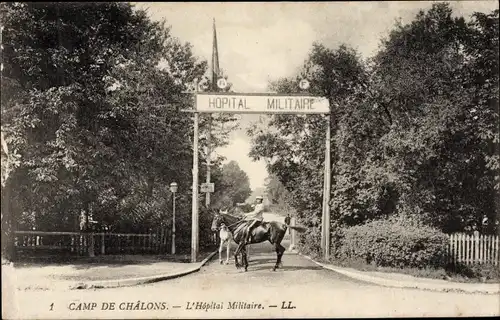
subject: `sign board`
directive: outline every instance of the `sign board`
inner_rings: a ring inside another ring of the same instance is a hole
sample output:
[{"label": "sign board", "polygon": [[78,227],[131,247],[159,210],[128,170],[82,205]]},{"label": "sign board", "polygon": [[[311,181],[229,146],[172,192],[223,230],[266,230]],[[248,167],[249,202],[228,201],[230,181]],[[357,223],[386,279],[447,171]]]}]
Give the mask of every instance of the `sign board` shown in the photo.
[{"label": "sign board", "polygon": [[205,193],[209,193],[207,192],[213,193],[214,191],[214,183],[202,183],[200,187],[200,192]]},{"label": "sign board", "polygon": [[213,93],[196,93],[196,112],[214,113],[218,112],[225,113],[270,113],[293,114],[322,114],[329,113],[329,100],[323,97],[303,95],[260,94],[250,94],[228,93],[221,94]]}]

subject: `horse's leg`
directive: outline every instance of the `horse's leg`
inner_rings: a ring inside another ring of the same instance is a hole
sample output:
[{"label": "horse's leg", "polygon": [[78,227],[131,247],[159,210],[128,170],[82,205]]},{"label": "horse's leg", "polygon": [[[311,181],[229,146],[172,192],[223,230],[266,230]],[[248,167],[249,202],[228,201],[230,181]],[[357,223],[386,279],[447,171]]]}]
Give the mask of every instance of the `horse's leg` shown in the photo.
[{"label": "horse's leg", "polygon": [[220,240],[219,253],[219,260],[221,265],[223,263],[222,258],[222,250],[224,242],[224,240],[222,239]]},{"label": "horse's leg", "polygon": [[280,230],[282,231],[278,233],[276,237],[275,247],[277,255],[277,260],[273,270],[274,272],[281,264],[281,260],[284,253],[286,249],[281,245],[281,242],[284,236],[285,232],[285,230]]},{"label": "horse's leg", "polygon": [[274,271],[278,268],[278,264],[280,263],[278,263],[280,260],[280,253],[279,244],[276,243],[275,245],[275,249],[277,256],[276,264],[275,265],[272,270]]},{"label": "horse's leg", "polygon": [[227,250],[226,257],[226,265],[229,264],[230,249],[231,241],[229,238],[228,241],[226,243],[226,252]]},{"label": "horse's leg", "polygon": [[[239,255],[241,251],[244,246],[244,242],[243,242],[239,244],[238,247],[234,253],[235,263],[235,265],[238,269],[240,266],[240,265],[238,261],[238,253]],[[242,257],[242,261],[243,263],[243,259]]]},{"label": "horse's leg", "polygon": [[283,246],[282,247],[280,243],[279,245],[279,248],[280,252],[278,256],[278,267],[282,267],[282,257],[284,253],[286,250]]},{"label": "horse's leg", "polygon": [[242,248],[243,257],[244,269],[246,273],[247,271],[248,266],[248,262],[247,255],[246,246],[244,246],[243,250]]}]

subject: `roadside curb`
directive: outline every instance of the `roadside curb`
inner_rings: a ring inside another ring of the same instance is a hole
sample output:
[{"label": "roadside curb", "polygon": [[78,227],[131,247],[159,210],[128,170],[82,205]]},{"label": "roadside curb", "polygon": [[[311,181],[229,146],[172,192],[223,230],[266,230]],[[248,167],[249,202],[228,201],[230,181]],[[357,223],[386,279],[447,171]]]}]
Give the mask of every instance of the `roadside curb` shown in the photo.
[{"label": "roadside curb", "polygon": [[191,267],[186,270],[164,274],[137,278],[125,279],[100,280],[94,281],[78,282],[74,284],[70,285],[69,290],[83,289],[89,289],[112,288],[122,287],[133,286],[144,284],[157,282],[176,278],[180,277],[199,271],[204,265],[209,262],[218,251],[215,251],[211,253],[210,252],[209,256],[195,266]]},{"label": "roadside curb", "polygon": [[423,282],[403,281],[389,279],[377,277],[371,275],[363,274],[362,271],[350,271],[343,268],[325,264],[318,262],[306,255],[299,253],[298,254],[306,258],[325,269],[327,269],[344,275],[351,278],[387,287],[415,289],[443,292],[455,292],[475,294],[500,294],[500,284],[479,284],[483,288],[471,287],[478,285],[464,284],[457,283],[454,287],[454,284],[431,284]]}]

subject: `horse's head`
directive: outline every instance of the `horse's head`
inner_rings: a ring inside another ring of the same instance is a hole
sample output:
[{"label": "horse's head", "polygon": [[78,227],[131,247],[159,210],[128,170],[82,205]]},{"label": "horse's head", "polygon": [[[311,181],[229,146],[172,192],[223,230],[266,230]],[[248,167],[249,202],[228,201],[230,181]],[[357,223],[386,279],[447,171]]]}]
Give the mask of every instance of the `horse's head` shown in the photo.
[{"label": "horse's head", "polygon": [[211,229],[214,232],[220,229],[222,225],[226,225],[225,220],[221,212],[215,212],[214,215],[212,222]]}]

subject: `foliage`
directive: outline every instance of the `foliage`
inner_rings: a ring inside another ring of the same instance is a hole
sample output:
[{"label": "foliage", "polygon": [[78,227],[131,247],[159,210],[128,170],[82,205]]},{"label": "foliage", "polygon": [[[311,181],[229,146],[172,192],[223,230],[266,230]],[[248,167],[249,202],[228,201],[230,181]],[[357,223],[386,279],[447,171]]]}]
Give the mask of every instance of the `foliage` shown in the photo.
[{"label": "foliage", "polygon": [[237,203],[241,203],[245,201],[251,193],[249,179],[247,175],[239,166],[236,161],[231,161],[223,166],[221,171],[217,189],[214,194],[217,201],[213,203],[215,207],[226,208],[234,207]]},{"label": "foliage", "polygon": [[428,223],[448,232],[461,231],[467,226],[478,224],[485,214],[493,221],[498,208],[495,204],[495,181],[498,177],[498,136],[498,10],[489,15],[475,14],[467,25],[462,17],[453,18],[451,9],[445,4],[436,4],[427,12],[420,12],[409,25],[397,25],[383,44],[382,50],[375,56],[372,91],[376,91],[375,100],[387,113],[389,128],[380,140],[380,147],[377,151],[381,159],[377,167],[393,181],[392,189],[399,199],[395,204],[398,211],[423,216]]},{"label": "foliage", "polygon": [[314,227],[310,227],[312,228],[307,229],[300,238],[297,246],[300,251],[305,254],[309,255],[314,258],[321,258],[321,235],[320,228]]},{"label": "foliage", "polygon": [[275,175],[270,175],[266,180],[265,184],[266,192],[266,196],[270,203],[268,210],[275,212],[279,214],[292,214],[292,211],[295,215],[293,208],[290,203],[290,194],[289,192]]},{"label": "foliage", "polygon": [[402,219],[391,218],[391,219],[376,220],[363,225],[354,226],[344,230],[343,235],[341,251],[341,256],[348,258],[360,258],[365,260],[369,264],[371,263],[377,266],[421,268],[428,267],[443,267],[446,260],[446,248],[448,241],[447,236],[438,230],[418,223],[411,223]]},{"label": "foliage", "polygon": [[245,203],[241,205],[238,205],[238,209],[243,213],[249,213],[253,211],[254,209],[254,208],[251,204],[247,203]]},{"label": "foliage", "polygon": [[[327,125],[324,117],[315,115],[300,116],[294,115],[276,115],[271,118],[270,124],[276,132],[270,131],[257,134],[253,140],[253,146],[250,154],[255,159],[265,158],[268,162],[268,170],[279,179],[289,194],[290,203],[297,212],[298,223],[313,228],[320,226],[324,168],[324,133]],[[293,80],[283,79],[271,84],[271,88],[280,92],[296,92],[298,80],[303,77],[307,77],[311,83],[310,93],[324,95],[329,99],[332,106],[331,122],[333,143],[337,132],[342,125],[342,120],[351,118],[353,113],[360,112],[361,108],[354,109],[354,105],[358,104],[362,98],[359,88],[367,81],[367,73],[356,52],[349,48],[342,46],[335,50],[330,49],[315,43],[308,59],[305,63],[302,72]],[[303,235],[312,242],[307,244],[316,247],[320,244],[317,235]],[[335,164],[339,153],[332,142],[334,157],[331,162]],[[343,183],[348,198],[350,191]],[[350,216],[352,212],[345,208],[345,212]],[[334,204],[333,208],[337,213],[338,209]],[[359,154],[354,160],[361,158]],[[339,168],[336,164],[331,168]],[[331,182],[336,183],[335,178]]]},{"label": "foliage", "polygon": [[[189,46],[172,37],[165,23],[151,21],[144,12],[124,3],[4,3],[1,8],[3,39],[2,117],[2,131],[9,149],[10,170],[9,181],[2,185],[2,205],[6,196],[10,207],[2,206],[2,230],[33,228],[52,231],[79,230],[79,220],[81,213],[111,227],[113,231],[144,232],[159,226],[170,227],[172,215],[172,196],[167,188],[175,180],[179,185],[177,207],[179,236],[189,241],[189,234],[191,215],[192,118],[190,114],[178,112],[191,104],[190,98],[182,92],[186,84],[206,72],[206,62],[196,60]],[[213,141],[217,144],[225,143],[220,130],[215,130]],[[214,127],[231,121],[226,118],[222,121],[214,120]],[[6,155],[2,153],[2,178],[5,170]]]},{"label": "foliage", "polygon": [[[425,12],[421,10],[409,24],[397,24],[382,42],[377,54],[371,60],[361,61],[355,50],[342,46],[332,49],[320,44],[313,45],[309,57],[295,77],[274,81],[269,85],[272,90],[284,93],[298,93],[298,79],[306,78],[312,83],[308,93],[325,96],[330,100],[331,112],[331,222],[333,253],[338,248],[345,228],[396,215],[411,217],[444,232],[462,231],[480,224],[484,216],[490,220],[485,232],[496,232],[500,204],[498,194],[500,141],[499,137],[498,82],[498,10],[485,14],[475,13],[468,22],[462,17],[455,17],[448,4],[438,3]],[[251,132],[254,136],[251,154],[254,159],[266,159],[270,173],[276,176],[290,194],[291,203],[296,210],[300,223],[312,228],[319,228],[321,216],[325,120],[317,116],[276,115],[271,118],[269,129]],[[314,251],[319,242],[305,233],[304,246]]]}]

